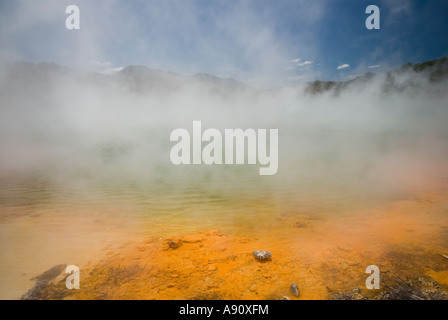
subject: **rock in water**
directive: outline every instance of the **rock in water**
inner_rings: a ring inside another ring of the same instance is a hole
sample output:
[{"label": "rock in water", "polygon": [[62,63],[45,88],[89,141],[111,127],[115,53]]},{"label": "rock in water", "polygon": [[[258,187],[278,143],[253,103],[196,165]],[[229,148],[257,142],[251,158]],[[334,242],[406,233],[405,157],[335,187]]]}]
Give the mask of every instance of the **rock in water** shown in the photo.
[{"label": "rock in water", "polygon": [[24,294],[21,298],[21,300],[35,300],[42,299],[42,295],[45,290],[46,290],[47,286],[47,281],[41,280],[43,281],[37,281],[37,282],[33,288],[32,288]]},{"label": "rock in water", "polygon": [[299,297],[300,294],[298,286],[294,283],[293,282],[290,286],[290,291],[297,297]]},{"label": "rock in water", "polygon": [[265,261],[270,259],[272,255],[271,254],[269,251],[260,250],[256,250],[252,252],[255,257],[259,260],[261,261]]},{"label": "rock in water", "polygon": [[38,300],[44,298],[45,294],[49,287],[49,282],[55,278],[59,275],[65,270],[66,266],[65,264],[61,264],[53,267],[42,274],[32,279],[37,281],[34,287],[32,288],[21,297],[21,300]]},{"label": "rock in water", "polygon": [[44,281],[48,281],[52,280],[62,273],[66,268],[68,266],[65,264],[61,264],[53,267],[41,274],[41,275],[34,278],[31,280]]}]

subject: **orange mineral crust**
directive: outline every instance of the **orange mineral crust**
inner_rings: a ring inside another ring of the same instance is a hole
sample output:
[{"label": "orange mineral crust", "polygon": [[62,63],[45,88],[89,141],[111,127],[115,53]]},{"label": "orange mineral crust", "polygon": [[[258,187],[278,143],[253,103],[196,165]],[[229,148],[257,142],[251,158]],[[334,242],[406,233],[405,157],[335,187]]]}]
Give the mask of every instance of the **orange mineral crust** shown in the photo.
[{"label": "orange mineral crust", "polygon": [[[430,192],[405,200],[392,202],[387,205],[333,218],[319,218],[307,217],[292,210],[285,214],[269,227],[252,232],[247,232],[247,236],[227,234],[214,230],[173,237],[137,237],[132,241],[112,244],[101,249],[102,259],[92,262],[81,269],[81,289],[69,291],[65,287],[65,275],[61,275],[40,292],[39,298],[92,299],[313,299],[332,299],[344,297],[340,295],[349,292],[349,298],[375,299],[381,297],[382,293],[407,281],[426,295],[436,297],[445,297],[448,287],[447,275],[448,259],[442,253],[446,253],[448,225],[446,217],[448,202],[442,192]],[[377,265],[381,272],[381,290],[367,290],[365,284],[368,275],[364,271],[368,265]],[[253,250],[268,250],[273,256],[269,259],[260,262],[253,254]],[[290,289],[292,283],[298,287],[298,293]]]}]

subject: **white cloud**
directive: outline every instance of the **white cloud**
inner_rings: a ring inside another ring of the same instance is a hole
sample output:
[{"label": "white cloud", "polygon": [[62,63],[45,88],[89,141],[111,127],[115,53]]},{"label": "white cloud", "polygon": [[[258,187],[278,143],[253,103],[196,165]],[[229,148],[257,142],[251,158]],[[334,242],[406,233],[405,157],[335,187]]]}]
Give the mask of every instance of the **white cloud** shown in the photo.
[{"label": "white cloud", "polygon": [[343,64],[339,66],[338,65],[337,70],[346,69],[344,68],[348,68],[351,66],[348,64]]},{"label": "white cloud", "polygon": [[313,61],[305,61],[302,63],[301,63],[296,64],[300,67],[305,67],[303,66],[309,65],[313,63]]},{"label": "white cloud", "polygon": [[372,66],[368,66],[368,69],[372,69],[379,68],[382,66],[380,65],[374,65]]},{"label": "white cloud", "polygon": [[296,67],[290,66],[285,68],[285,70],[293,70],[293,69],[305,67],[305,66],[313,64],[313,61],[307,60],[303,62],[299,62],[302,60],[299,58],[291,60],[291,62],[296,63]]},{"label": "white cloud", "polygon": [[118,72],[124,69],[124,67],[118,67],[116,68],[110,68],[102,70],[100,73],[105,74],[113,74]]}]

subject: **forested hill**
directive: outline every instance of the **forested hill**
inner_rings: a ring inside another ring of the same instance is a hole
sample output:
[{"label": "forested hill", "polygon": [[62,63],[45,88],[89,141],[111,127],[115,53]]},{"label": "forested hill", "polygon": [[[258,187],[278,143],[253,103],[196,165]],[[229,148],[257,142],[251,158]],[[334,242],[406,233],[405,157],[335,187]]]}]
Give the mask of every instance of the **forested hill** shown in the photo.
[{"label": "forested hill", "polygon": [[354,85],[368,85],[379,77],[385,77],[382,86],[382,90],[386,92],[394,90],[403,90],[410,87],[418,87],[421,83],[422,80],[430,83],[442,83],[448,80],[448,57],[443,57],[443,58],[415,64],[407,63],[400,67],[392,70],[384,74],[377,74],[370,72],[366,73],[351,80],[338,82],[339,81],[314,81],[306,86],[305,92],[312,95],[330,91],[332,91],[337,94]]}]

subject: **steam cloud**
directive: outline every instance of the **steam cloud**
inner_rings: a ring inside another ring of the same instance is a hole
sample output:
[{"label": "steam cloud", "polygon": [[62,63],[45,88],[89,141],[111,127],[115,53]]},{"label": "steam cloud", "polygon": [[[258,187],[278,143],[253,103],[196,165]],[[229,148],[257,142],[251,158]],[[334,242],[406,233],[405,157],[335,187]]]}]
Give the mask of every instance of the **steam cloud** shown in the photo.
[{"label": "steam cloud", "polygon": [[[283,190],[289,186],[311,189],[324,182],[342,187],[353,186],[379,191],[401,191],[421,187],[430,182],[440,181],[447,178],[447,133],[446,82],[432,83],[425,75],[412,72],[396,75],[395,84],[406,84],[402,89],[385,91],[387,75],[379,75],[367,83],[355,82],[341,92],[330,91],[317,94],[309,94],[304,86],[274,90],[256,90],[236,81],[204,76],[189,77],[140,67],[129,67],[111,76],[62,68],[52,65],[15,64],[3,68],[1,73],[0,162],[2,175],[14,173],[51,172],[51,178],[65,185],[81,181],[83,185],[90,185],[92,177],[99,180],[113,177],[151,184],[156,177],[172,188],[178,187],[180,177],[205,188],[209,182],[204,177],[211,177],[213,187],[224,178],[225,183],[218,183],[220,189],[229,190],[257,185],[262,188]],[[273,178],[256,177],[257,166],[234,169],[228,166],[202,166],[193,169],[172,166],[169,156],[172,145],[169,140],[170,132],[177,127],[190,128],[193,121],[200,119],[204,128],[252,128],[279,129],[279,171]],[[188,177],[192,170],[196,173]]]},{"label": "steam cloud", "polygon": [[[133,11],[119,1],[80,1],[82,27],[74,34],[64,29],[65,8],[71,2],[46,0],[37,2],[18,1],[1,4],[0,35],[0,175],[5,176],[46,172],[50,179],[66,186],[79,183],[82,187],[92,186],[92,179],[108,182],[110,177],[146,185],[166,185],[168,190],[189,183],[207,189],[208,182],[219,190],[245,189],[249,186],[271,192],[278,190],[317,190],[326,184],[371,190],[396,191],[406,190],[446,178],[447,144],[446,82],[432,82],[425,75],[409,72],[396,75],[393,90],[385,90],[390,84],[386,73],[366,82],[355,82],[340,92],[328,91],[313,95],[303,83],[271,90],[255,89],[227,77],[233,77],[261,89],[268,83],[281,83],[290,76],[291,68],[301,68],[300,80],[315,79],[318,53],[309,32],[327,12],[326,1],[301,1],[283,5],[301,24],[294,35],[295,42],[308,44],[299,50],[292,48],[288,38],[277,32],[275,16],[259,10],[253,2],[239,2],[229,9],[208,17],[213,23],[213,33],[201,27],[197,19],[204,11],[197,2],[156,1],[146,5],[136,2],[143,14],[127,20]],[[196,168],[175,167],[169,162],[170,132],[176,128],[189,128],[194,120],[201,120],[204,128],[279,129],[279,169],[275,176],[262,179],[255,174],[256,167],[203,166]],[[137,67],[123,67],[132,64],[150,65],[155,68],[193,74],[206,70],[221,77],[199,74],[188,76]],[[10,61],[27,60],[26,52],[33,52],[34,62],[51,61],[72,68],[62,68],[52,64],[15,64]],[[407,12],[407,1],[400,1],[400,12]],[[116,53],[117,60],[111,62],[107,54],[110,50]],[[190,54],[181,48],[184,42],[191,43]],[[178,63],[181,53],[186,59]],[[383,71],[387,63],[380,61]],[[301,192],[290,191],[294,197]]]}]

